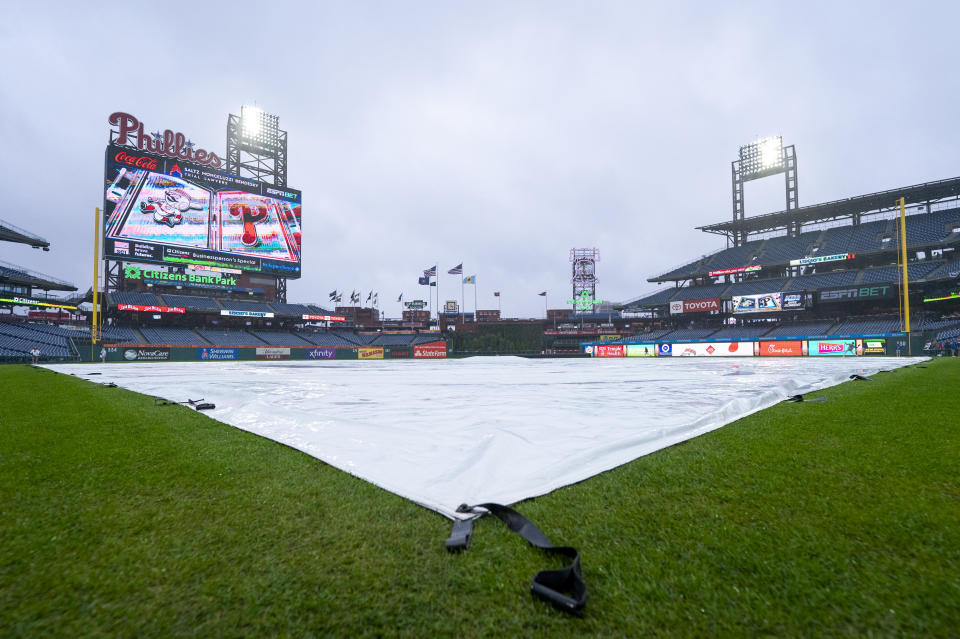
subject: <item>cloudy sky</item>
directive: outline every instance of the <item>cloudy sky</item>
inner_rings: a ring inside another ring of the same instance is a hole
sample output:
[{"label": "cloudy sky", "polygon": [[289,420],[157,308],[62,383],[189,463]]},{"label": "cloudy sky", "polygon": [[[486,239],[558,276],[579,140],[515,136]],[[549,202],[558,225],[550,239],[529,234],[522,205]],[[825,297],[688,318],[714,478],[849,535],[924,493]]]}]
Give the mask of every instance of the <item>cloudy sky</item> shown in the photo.
[{"label": "cloudy sky", "polygon": [[[598,297],[620,301],[657,289],[645,279],[723,246],[723,239],[693,229],[731,217],[730,166],[741,144],[777,133],[797,149],[801,205],[960,175],[957,123],[960,110],[960,6],[953,3],[792,3],[494,2],[271,2],[55,3],[15,0],[0,22],[0,191],[4,200],[0,218],[46,237],[53,245],[49,254],[18,245],[0,245],[0,259],[90,287],[94,208],[102,203],[103,152],[112,111],[132,112],[151,130],[170,128],[223,155],[226,115],[251,102],[276,115],[289,134],[289,184],[304,191],[303,278],[290,284],[290,301],[324,301],[330,289],[377,291],[388,315],[399,315],[396,298],[425,296],[416,277],[437,262],[442,272],[463,261],[466,274],[477,274],[479,308],[497,308],[491,292],[501,290],[505,316],[543,316],[543,289],[554,308],[570,297],[568,253],[571,247],[600,248]],[[746,186],[747,215],[783,209],[783,181],[778,176]],[[442,275],[441,298],[459,296],[459,278]]]}]

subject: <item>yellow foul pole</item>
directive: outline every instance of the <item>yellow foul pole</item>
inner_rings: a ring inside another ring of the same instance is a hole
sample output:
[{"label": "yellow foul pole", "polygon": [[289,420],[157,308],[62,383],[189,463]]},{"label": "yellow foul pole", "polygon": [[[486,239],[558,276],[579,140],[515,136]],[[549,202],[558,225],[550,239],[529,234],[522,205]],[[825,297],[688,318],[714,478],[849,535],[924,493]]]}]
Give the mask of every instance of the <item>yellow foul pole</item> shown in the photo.
[{"label": "yellow foul pole", "polygon": [[101,210],[98,206],[95,210],[94,262],[92,294],[92,303],[91,344],[95,346],[99,338],[99,319],[98,315],[99,307],[99,294],[98,289],[100,258],[99,246],[100,224],[100,214]]},{"label": "yellow foul pole", "polygon": [[901,252],[902,274],[902,291],[904,311],[904,325],[908,343],[908,354],[910,354],[910,322],[909,289],[906,238],[905,211],[905,198],[901,197],[899,200],[900,208],[900,238]]}]

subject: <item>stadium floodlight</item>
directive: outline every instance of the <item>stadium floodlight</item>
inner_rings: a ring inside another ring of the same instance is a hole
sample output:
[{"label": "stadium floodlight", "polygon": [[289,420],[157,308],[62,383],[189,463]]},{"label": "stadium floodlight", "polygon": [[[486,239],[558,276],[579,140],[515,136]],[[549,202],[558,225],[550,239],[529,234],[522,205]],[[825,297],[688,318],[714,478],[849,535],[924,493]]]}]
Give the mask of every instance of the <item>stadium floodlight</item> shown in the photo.
[{"label": "stadium floodlight", "polygon": [[267,113],[255,106],[243,105],[241,111],[239,131],[242,144],[262,152],[268,153],[277,149],[280,144],[280,133],[278,127],[278,116]]},{"label": "stadium floodlight", "polygon": [[766,138],[759,144],[761,163],[764,168],[768,168],[773,166],[782,164],[782,140],[779,136],[774,138]]},{"label": "stadium floodlight", "polygon": [[257,107],[248,105],[241,105],[241,125],[242,133],[245,137],[254,138],[260,134],[261,128],[261,118],[264,112]]},{"label": "stadium floodlight", "polygon": [[[797,162],[794,145],[783,146],[782,136],[769,136],[739,147],[738,159],[732,162],[733,221],[735,226],[729,237],[735,246],[739,246],[747,241],[748,232],[742,225],[745,216],[744,183],[750,181],[782,173],[785,179],[785,211],[798,209]],[[800,233],[800,225],[797,221],[789,230],[791,235]]]},{"label": "stadium floodlight", "polygon": [[742,177],[746,179],[753,177],[761,177],[767,174],[778,173],[783,170],[785,161],[781,136],[761,138],[755,142],[740,147],[739,151],[740,169]]},{"label": "stadium floodlight", "polygon": [[258,180],[270,182],[278,186],[286,186],[287,162],[287,132],[279,129],[279,119],[277,115],[267,113],[257,106],[247,104],[241,106],[240,115],[229,114],[227,122],[227,171]]}]

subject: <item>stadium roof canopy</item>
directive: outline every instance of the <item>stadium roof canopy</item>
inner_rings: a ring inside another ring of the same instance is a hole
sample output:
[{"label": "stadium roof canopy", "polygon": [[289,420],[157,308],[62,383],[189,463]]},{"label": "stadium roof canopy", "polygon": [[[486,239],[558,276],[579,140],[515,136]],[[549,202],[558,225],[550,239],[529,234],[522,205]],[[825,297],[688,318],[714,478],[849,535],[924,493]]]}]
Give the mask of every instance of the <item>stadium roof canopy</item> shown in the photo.
[{"label": "stadium roof canopy", "polygon": [[790,211],[782,211],[750,217],[737,221],[728,221],[695,228],[706,232],[719,234],[731,237],[740,230],[749,234],[788,229],[797,223],[804,224],[827,221],[842,218],[857,218],[861,215],[895,207],[902,196],[907,205],[923,203],[953,197],[960,197],[960,177],[899,188],[803,207]]},{"label": "stadium roof canopy", "polygon": [[28,286],[48,291],[78,291],[76,286],[65,281],[4,262],[0,261],[0,283],[8,283],[18,285]]},{"label": "stadium roof canopy", "polygon": [[22,229],[1,219],[0,220],[0,241],[6,241],[27,244],[35,248],[41,248],[45,250],[49,250],[50,243],[46,239]]}]

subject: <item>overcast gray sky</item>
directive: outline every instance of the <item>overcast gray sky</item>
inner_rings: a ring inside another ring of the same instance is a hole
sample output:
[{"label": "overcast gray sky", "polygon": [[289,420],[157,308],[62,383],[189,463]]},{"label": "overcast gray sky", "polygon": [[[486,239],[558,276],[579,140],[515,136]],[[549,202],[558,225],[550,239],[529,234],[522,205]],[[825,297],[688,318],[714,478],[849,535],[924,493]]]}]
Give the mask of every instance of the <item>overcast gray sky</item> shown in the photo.
[{"label": "overcast gray sky", "polygon": [[[0,20],[0,190],[4,202],[0,217],[50,239],[49,254],[18,245],[0,245],[0,259],[90,287],[94,209],[102,203],[103,156],[110,112],[127,110],[153,129],[182,131],[202,147],[223,154],[226,116],[248,102],[278,115],[289,136],[289,185],[303,190],[303,278],[290,284],[290,301],[324,301],[332,289],[379,291],[382,309],[396,317],[400,292],[406,300],[426,295],[416,280],[424,268],[440,263],[442,299],[459,296],[459,279],[444,273],[459,262],[478,279],[479,308],[497,308],[491,292],[501,290],[505,316],[543,316],[543,289],[554,308],[570,297],[568,253],[571,247],[600,248],[598,297],[620,301],[656,289],[645,279],[723,246],[723,239],[693,229],[731,217],[730,166],[741,144],[775,133],[797,149],[801,206],[960,174],[957,116],[960,111],[960,6],[955,3],[825,3],[457,2],[269,2],[56,3],[13,0]],[[783,209],[782,178],[747,184],[747,215]]]}]

